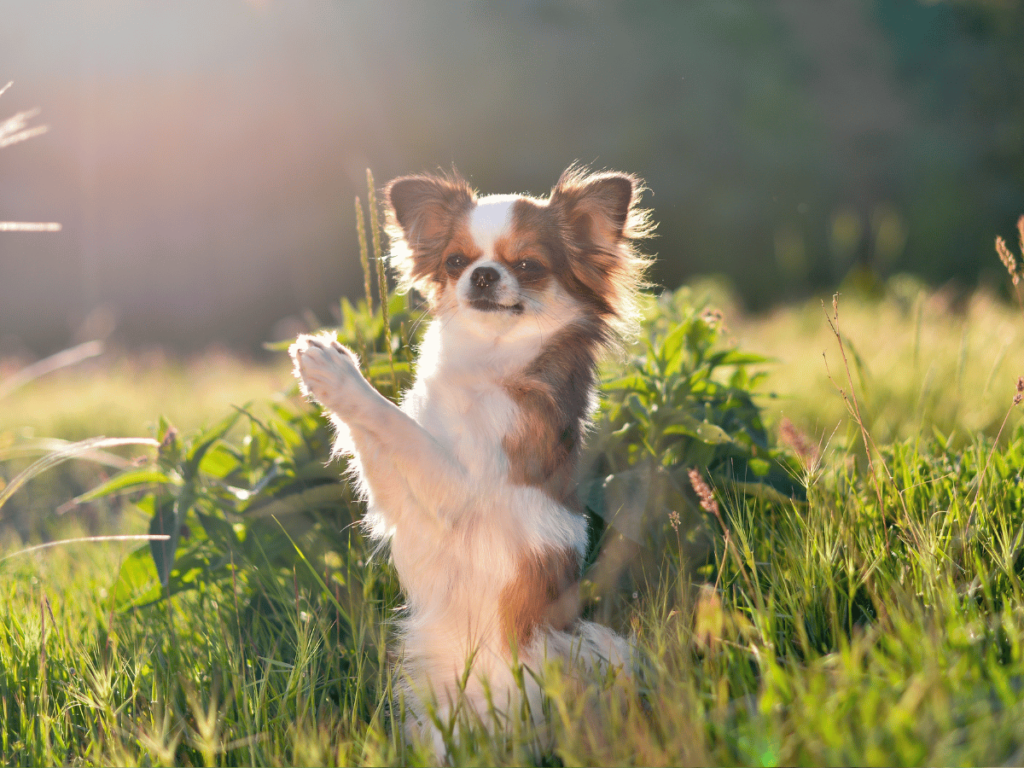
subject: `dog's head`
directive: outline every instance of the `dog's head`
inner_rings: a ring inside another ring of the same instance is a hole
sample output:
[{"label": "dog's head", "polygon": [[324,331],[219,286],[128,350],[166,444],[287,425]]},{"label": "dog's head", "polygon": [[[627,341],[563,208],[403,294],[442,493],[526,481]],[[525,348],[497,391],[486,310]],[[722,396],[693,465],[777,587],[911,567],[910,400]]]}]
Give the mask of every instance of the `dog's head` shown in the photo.
[{"label": "dog's head", "polygon": [[576,166],[565,171],[546,199],[515,195],[478,196],[465,180],[455,174],[406,176],[393,180],[386,188],[392,266],[398,271],[403,288],[416,288],[428,301],[434,314],[444,317],[458,315],[471,324],[503,331],[527,320],[555,326],[575,316],[593,318],[611,329],[625,326],[633,319],[635,297],[648,261],[632,249],[632,242],[651,233],[646,212],[636,206],[643,188],[637,177],[615,172],[590,173]]}]

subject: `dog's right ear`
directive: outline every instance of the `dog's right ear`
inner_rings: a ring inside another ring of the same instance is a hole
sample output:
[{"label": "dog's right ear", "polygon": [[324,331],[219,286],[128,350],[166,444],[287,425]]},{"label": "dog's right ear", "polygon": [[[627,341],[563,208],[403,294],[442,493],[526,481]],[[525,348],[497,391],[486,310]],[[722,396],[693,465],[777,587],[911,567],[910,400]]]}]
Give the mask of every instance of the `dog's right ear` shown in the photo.
[{"label": "dog's right ear", "polygon": [[444,249],[457,220],[468,212],[475,202],[473,190],[465,180],[454,173],[445,176],[425,175],[404,176],[392,180],[385,189],[387,204],[387,231],[391,240],[390,262],[398,271],[404,288],[414,287],[424,293],[430,294],[428,283],[431,278],[442,274],[441,263]]},{"label": "dog's right ear", "polygon": [[468,208],[474,202],[474,195],[467,182],[459,176],[453,174],[448,176],[416,175],[399,177],[391,181],[386,188],[387,200],[398,222],[404,231],[408,232],[420,218],[446,214],[453,215]]}]

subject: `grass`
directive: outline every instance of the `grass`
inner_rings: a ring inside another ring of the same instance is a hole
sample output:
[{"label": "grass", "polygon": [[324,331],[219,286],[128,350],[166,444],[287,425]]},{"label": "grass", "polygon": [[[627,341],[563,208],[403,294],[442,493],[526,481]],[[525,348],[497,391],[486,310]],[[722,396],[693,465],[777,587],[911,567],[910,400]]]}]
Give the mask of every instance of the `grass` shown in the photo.
[{"label": "grass", "polygon": [[[230,405],[266,400],[291,386],[290,368],[283,359],[271,365],[256,365],[224,352],[211,351],[188,359],[173,359],[156,349],[147,354],[132,355],[110,350],[100,358],[55,372],[15,391],[5,398],[0,413],[0,432],[78,440],[96,436],[136,436],[152,434],[159,416],[163,415],[182,430],[189,431],[220,418]],[[11,373],[0,367],[0,378]]]},{"label": "grass", "polygon": [[[787,308],[766,319],[747,320],[725,313],[731,332],[745,348],[775,357],[761,402],[767,418],[819,445],[820,458],[805,458],[806,502],[779,503],[715,489],[721,517],[705,515],[713,536],[706,557],[685,557],[665,509],[660,554],[635,576],[635,593],[620,594],[613,621],[636,634],[644,668],[633,682],[594,680],[576,694],[558,669],[546,670],[551,741],[522,730],[498,737],[472,726],[453,744],[453,764],[677,765],[682,764],[1022,764],[1024,758],[1024,417],[1012,404],[1015,379],[1024,373],[1021,314],[981,295],[957,315],[938,297],[894,285],[885,301],[841,297],[840,325],[864,424],[877,447],[874,476],[866,469],[859,431],[827,373],[848,392],[845,368],[820,303]],[[267,581],[245,569],[147,609],[124,609],[153,579],[130,543],[73,544],[0,560],[0,761],[9,764],[430,764],[430,756],[403,742],[394,722],[386,645],[396,586],[386,564],[371,560],[356,536],[320,576],[326,588],[312,588],[299,570]],[[146,420],[177,407],[181,425],[221,417],[229,408],[282,387],[283,368],[260,369],[223,358],[210,366],[206,384],[196,385],[197,369],[118,361],[36,382],[4,403],[0,435],[30,424],[40,433],[72,439],[100,434],[146,434]],[[102,505],[91,522],[70,511],[48,534],[145,533],[147,519],[128,503],[119,517]],[[45,496],[46,474],[18,492]],[[23,546],[9,537],[0,557]],[[992,441],[1010,411],[999,444]]]},{"label": "grass", "polygon": [[[116,350],[41,377],[0,398],[0,460],[0,488],[42,452],[53,448],[45,438],[79,441],[97,436],[120,437],[154,436],[160,415],[186,433],[219,419],[231,405],[262,404],[291,386],[289,368],[283,360],[271,365],[256,365],[222,352],[210,352],[185,360],[173,359],[156,350],[132,357]],[[118,466],[93,462],[69,462],[31,483],[26,490],[14,496],[0,511],[0,534],[24,541],[59,538],[67,518],[67,502],[107,478]],[[76,508],[77,523],[91,533],[115,533],[135,523],[133,506],[93,504]],[[0,380],[10,376],[17,365],[0,361]]]},{"label": "grass", "polygon": [[[954,312],[943,295],[902,291],[895,297],[879,302],[840,299],[841,321],[857,391],[865,405],[864,422],[876,441],[883,442],[930,434],[933,427],[946,434],[956,430],[960,441],[967,442],[979,432],[994,435],[1003,419],[1015,379],[1024,372],[1024,321],[1020,310],[979,292]],[[743,346],[776,358],[780,365],[769,381],[782,400],[767,408],[768,415],[785,415],[815,437],[829,435],[846,415],[846,409],[828,378],[828,369],[837,380],[846,379],[842,363],[821,304],[813,301],[804,306],[777,311],[755,324],[740,323],[735,332]]]}]

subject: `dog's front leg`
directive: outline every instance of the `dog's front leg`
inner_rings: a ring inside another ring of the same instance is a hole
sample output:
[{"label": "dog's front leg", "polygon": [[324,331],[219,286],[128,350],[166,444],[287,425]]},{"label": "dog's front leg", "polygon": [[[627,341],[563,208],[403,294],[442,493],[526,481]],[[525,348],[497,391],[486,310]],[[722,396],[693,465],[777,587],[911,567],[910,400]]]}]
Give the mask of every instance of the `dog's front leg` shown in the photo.
[{"label": "dog's front leg", "polygon": [[[328,334],[300,336],[290,350],[303,391],[336,416],[348,428],[364,481],[373,497],[381,502],[398,494],[408,495],[418,507],[437,515],[444,509],[458,509],[463,505],[468,491],[463,466],[416,422],[378,392],[361,374],[355,355]],[[408,509],[407,505],[401,504],[396,509]]]}]

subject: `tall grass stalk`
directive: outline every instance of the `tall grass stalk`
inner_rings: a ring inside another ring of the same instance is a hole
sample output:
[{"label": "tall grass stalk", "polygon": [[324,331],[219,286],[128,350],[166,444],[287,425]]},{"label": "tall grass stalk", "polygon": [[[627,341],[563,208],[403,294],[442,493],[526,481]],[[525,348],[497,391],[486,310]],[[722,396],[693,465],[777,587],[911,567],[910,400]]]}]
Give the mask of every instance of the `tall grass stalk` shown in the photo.
[{"label": "tall grass stalk", "polygon": [[[998,446],[999,441],[1008,420],[1015,407],[1019,405],[1024,397],[1024,375],[1017,378],[1015,390],[1011,400],[1011,404],[1001,422],[984,467],[978,479],[978,483],[975,491],[973,506],[977,506],[983,483],[993,456]],[[996,237],[996,251],[998,256],[1009,274],[1013,291],[1020,307],[1024,312],[1024,300],[1022,300],[1020,286],[1021,276],[1024,272],[1024,258],[1019,266],[1015,257],[1009,250],[1002,237]],[[1018,219],[1017,224],[1020,248],[1024,257],[1024,215]]]},{"label": "tall grass stalk", "polygon": [[355,212],[360,261],[364,279],[364,288],[368,310],[372,311],[373,300],[372,289],[372,280],[369,262],[368,250],[364,217],[365,216],[359,196],[355,196]]},{"label": "tall grass stalk", "polygon": [[25,367],[10,375],[0,382],[0,399],[7,397],[20,388],[43,376],[58,370],[72,366],[89,359],[97,357],[103,353],[104,346],[102,341],[92,340],[64,350]]},{"label": "tall grass stalk", "polygon": [[[858,427],[865,452],[870,476],[872,481],[880,514],[884,515],[884,506],[881,489],[878,484],[878,479],[874,468],[873,451],[873,444],[868,435],[868,431],[861,416],[859,404],[856,394],[842,336],[839,329],[838,293],[833,295],[833,312],[831,316],[825,311],[826,319],[838,345],[846,374],[848,390],[844,388],[835,382],[829,369],[826,354],[822,354],[828,377],[841,396],[848,411]],[[888,550],[889,538],[888,526],[886,527],[885,534],[886,545]]]},{"label": "tall grass stalk", "polygon": [[0,563],[12,558],[59,546],[81,543],[93,543],[139,541],[166,541],[170,537],[166,535],[111,535],[78,537],[45,543],[29,547],[0,557]]},{"label": "tall grass stalk", "polygon": [[1024,214],[1017,220],[1017,226],[1019,237],[1019,243],[1022,258],[1018,261],[1017,257],[1012,253],[1001,236],[996,236],[995,245],[997,254],[1007,271],[1009,275],[1013,292],[1020,308],[1024,313],[1024,298],[1022,294],[1021,278],[1024,274]]},{"label": "tall grass stalk", "polygon": [[393,390],[397,397],[398,391],[398,381],[394,363],[394,357],[390,324],[389,292],[386,269],[381,240],[381,230],[374,178],[369,167],[366,172],[368,189],[368,206],[374,255],[384,328],[385,343],[390,366]]}]

